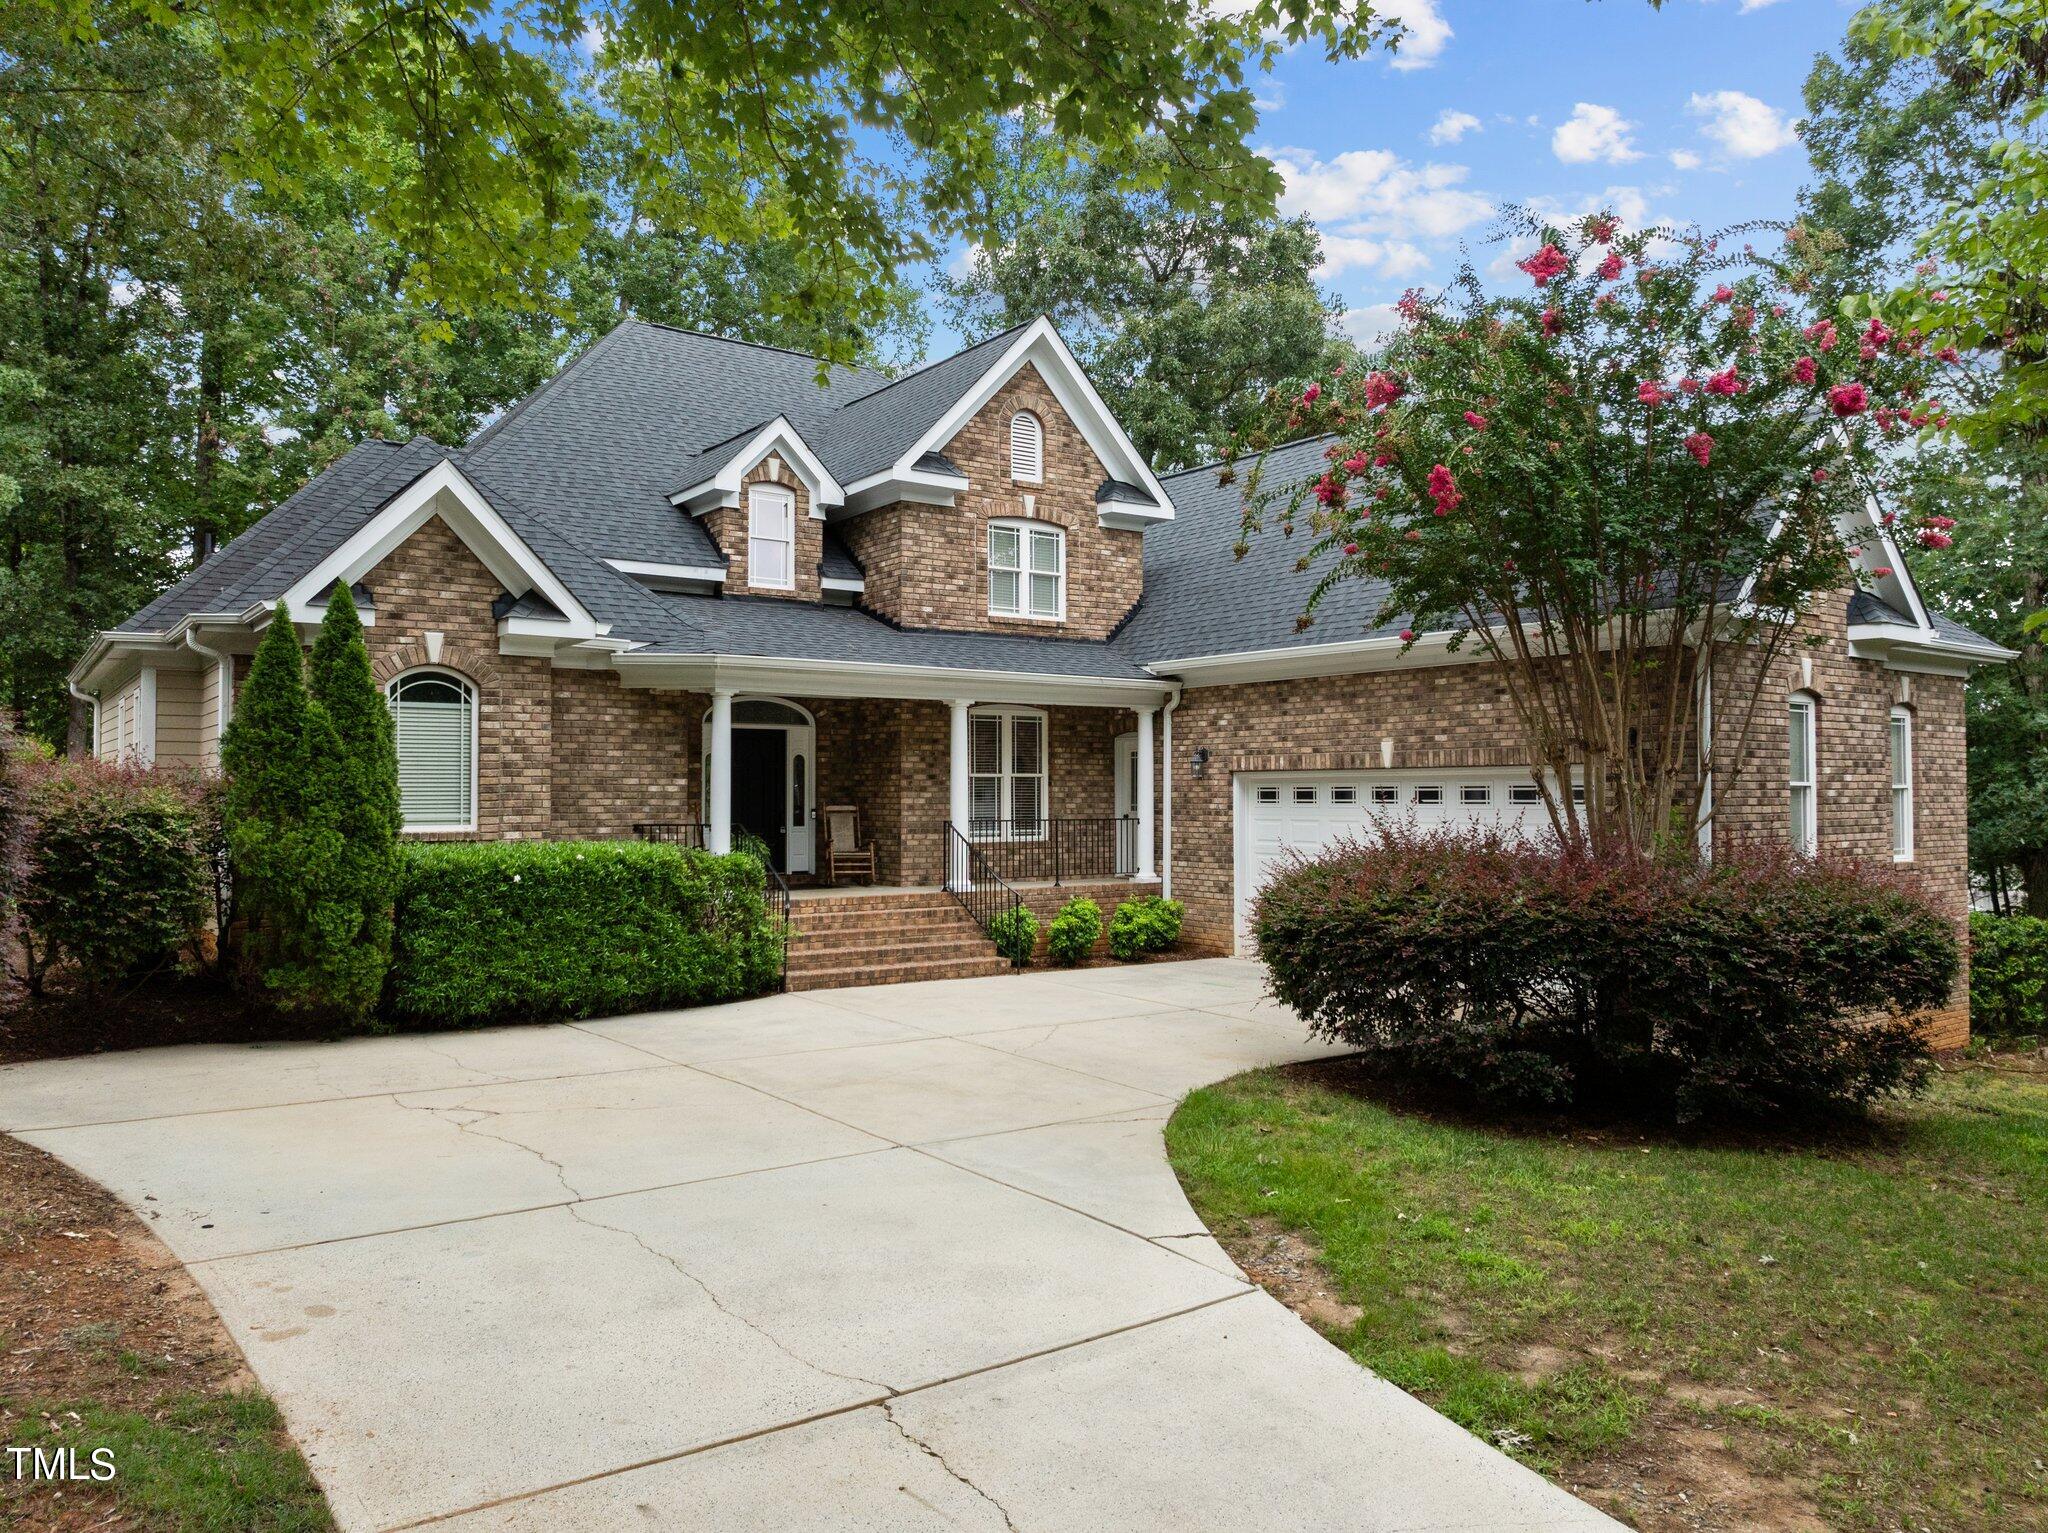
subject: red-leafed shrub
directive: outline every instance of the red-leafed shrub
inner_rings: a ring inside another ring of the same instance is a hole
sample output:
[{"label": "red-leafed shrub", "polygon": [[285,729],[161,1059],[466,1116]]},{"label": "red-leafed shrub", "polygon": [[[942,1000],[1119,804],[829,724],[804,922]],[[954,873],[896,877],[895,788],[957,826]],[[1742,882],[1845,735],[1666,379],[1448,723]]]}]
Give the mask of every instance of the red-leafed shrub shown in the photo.
[{"label": "red-leafed shrub", "polygon": [[1806,859],[1778,846],[1722,847],[1711,864],[1649,860],[1626,853],[1574,855],[1502,834],[1391,830],[1371,841],[1343,844],[1277,875],[1257,900],[1252,926],[1276,996],[1307,1018],[1314,1033],[1468,1085],[1494,1101],[1559,1105],[1620,1100],[1680,1117],[1858,1103],[1921,1085],[1929,1054],[1915,1020],[1947,998],[1959,962],[1954,925],[1899,871],[1834,858]]},{"label": "red-leafed shrub", "polygon": [[210,784],[189,774],[76,759],[56,759],[26,755],[17,759],[29,821],[26,867],[20,890],[19,971],[32,992],[40,993],[54,974],[85,988],[117,984],[172,965],[182,954],[196,952],[202,929],[214,912],[215,794]]}]

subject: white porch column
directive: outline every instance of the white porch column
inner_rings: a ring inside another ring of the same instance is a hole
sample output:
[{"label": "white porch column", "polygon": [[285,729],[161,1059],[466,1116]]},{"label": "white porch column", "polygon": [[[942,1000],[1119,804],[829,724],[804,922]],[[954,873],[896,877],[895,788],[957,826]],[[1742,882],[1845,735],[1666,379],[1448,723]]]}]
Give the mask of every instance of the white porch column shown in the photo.
[{"label": "white porch column", "polygon": [[713,691],[710,721],[709,778],[706,787],[706,814],[710,852],[721,854],[731,851],[732,694],[728,688]]},{"label": "white porch column", "polygon": [[[971,802],[969,700],[950,700],[949,819],[956,832],[963,837],[968,834],[972,811]],[[947,886],[964,890],[971,887],[970,870],[956,854],[957,844],[948,835],[943,853]]]},{"label": "white porch column", "polygon": [[1155,857],[1154,795],[1155,781],[1154,710],[1145,708],[1137,711],[1137,748],[1138,764],[1136,802],[1137,836],[1135,877],[1141,881],[1156,878]]}]

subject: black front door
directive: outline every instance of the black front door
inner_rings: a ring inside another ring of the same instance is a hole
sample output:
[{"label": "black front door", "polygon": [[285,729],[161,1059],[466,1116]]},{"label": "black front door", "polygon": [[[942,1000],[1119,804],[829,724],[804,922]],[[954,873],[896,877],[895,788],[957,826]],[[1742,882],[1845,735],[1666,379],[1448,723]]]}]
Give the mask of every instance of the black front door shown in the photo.
[{"label": "black front door", "polygon": [[732,817],[735,828],[748,830],[768,844],[776,869],[786,870],[786,842],[787,760],[786,737],[782,729],[733,729]]}]

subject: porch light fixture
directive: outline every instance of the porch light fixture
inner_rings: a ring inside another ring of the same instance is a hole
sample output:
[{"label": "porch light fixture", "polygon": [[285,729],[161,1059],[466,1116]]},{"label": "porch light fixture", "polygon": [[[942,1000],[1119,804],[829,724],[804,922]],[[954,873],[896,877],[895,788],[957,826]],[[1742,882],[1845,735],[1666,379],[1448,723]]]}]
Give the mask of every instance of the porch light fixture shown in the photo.
[{"label": "porch light fixture", "polygon": [[1206,777],[1206,770],[1211,757],[1210,751],[1205,747],[1200,747],[1193,752],[1190,761],[1190,777],[1198,780]]}]

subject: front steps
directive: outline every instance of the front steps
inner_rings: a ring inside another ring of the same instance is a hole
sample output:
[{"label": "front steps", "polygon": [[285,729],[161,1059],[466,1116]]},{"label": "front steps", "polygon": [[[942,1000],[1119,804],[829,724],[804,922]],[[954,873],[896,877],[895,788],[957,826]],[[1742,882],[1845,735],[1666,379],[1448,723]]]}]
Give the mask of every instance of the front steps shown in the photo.
[{"label": "front steps", "polygon": [[786,988],[797,991],[931,979],[977,977],[1004,973],[1012,966],[1000,957],[972,918],[946,892],[936,890],[883,894],[826,895],[796,898],[791,905]]}]

